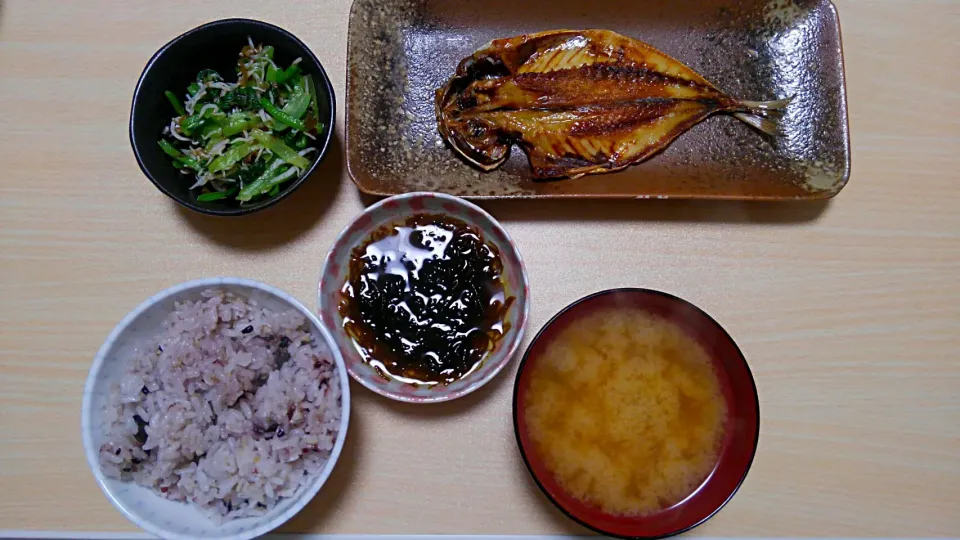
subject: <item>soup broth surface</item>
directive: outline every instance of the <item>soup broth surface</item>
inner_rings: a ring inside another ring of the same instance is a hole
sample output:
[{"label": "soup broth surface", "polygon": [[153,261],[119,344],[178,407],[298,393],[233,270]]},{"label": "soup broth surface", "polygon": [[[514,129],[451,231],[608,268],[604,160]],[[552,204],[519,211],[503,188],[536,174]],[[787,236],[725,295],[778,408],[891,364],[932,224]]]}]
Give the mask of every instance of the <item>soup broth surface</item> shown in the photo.
[{"label": "soup broth surface", "polygon": [[525,395],[525,420],[536,451],[562,489],[574,497],[614,515],[644,516],[672,506],[695,492],[715,467],[724,435],[727,412],[717,373],[705,349],[678,326],[636,307],[617,307],[595,311],[562,330],[530,367],[530,384]]}]

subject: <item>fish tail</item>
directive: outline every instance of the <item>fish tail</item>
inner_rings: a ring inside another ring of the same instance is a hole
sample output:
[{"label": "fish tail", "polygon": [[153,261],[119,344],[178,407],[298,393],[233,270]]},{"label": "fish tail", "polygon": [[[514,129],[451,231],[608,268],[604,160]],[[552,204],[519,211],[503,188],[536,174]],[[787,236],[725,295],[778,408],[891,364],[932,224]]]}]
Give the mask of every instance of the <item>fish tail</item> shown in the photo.
[{"label": "fish tail", "polygon": [[[739,102],[743,110],[733,113],[733,116],[750,126],[770,136],[776,136],[781,134],[781,130],[779,124],[779,114],[793,101],[793,96],[783,99],[762,102],[750,101],[743,101]],[[767,118],[769,114],[774,114],[774,118]]]},{"label": "fish tail", "polygon": [[740,112],[733,113],[733,116],[750,126],[770,136],[776,136],[781,134],[781,130],[777,121],[752,114]]},{"label": "fish tail", "polygon": [[752,112],[780,111],[786,108],[793,100],[795,96],[792,96],[787,98],[769,101],[760,102],[754,101],[740,101],[739,103],[746,109]]}]

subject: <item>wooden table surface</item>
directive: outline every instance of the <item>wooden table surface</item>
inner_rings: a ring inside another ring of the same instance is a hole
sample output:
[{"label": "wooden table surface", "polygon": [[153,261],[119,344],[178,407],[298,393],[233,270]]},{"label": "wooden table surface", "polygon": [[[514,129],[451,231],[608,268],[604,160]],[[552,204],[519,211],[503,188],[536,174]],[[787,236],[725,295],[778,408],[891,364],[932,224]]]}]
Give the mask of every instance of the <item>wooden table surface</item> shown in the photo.
[{"label": "wooden table surface", "polygon": [[[744,349],[756,377],[761,399],[762,433],[754,466],[736,498],[695,535],[874,536],[955,535],[960,533],[960,111],[960,2],[950,0],[838,0],[846,54],[854,175],[839,197],[825,204],[755,204],[648,201],[579,203],[509,202],[486,204],[516,238],[529,266],[533,293],[532,332],[565,304],[598,289],[642,285],[669,291],[697,303],[721,321]],[[343,97],[348,0],[308,1],[0,0],[0,430],[0,530],[133,531],[133,527],[104,499],[87,468],[79,438],[81,390],[93,356],[108,332],[128,311],[157,290],[195,277],[229,275],[265,280],[313,305],[320,263],[339,230],[363,207],[346,174],[339,141],[315,177],[285,203],[245,219],[211,219],[182,210],[155,189],[139,172],[127,140],[130,95],[146,59],[169,38],[202,22],[228,16],[260,17],[293,31],[314,49]],[[509,411],[513,371],[509,368],[482,392],[444,406],[410,406],[387,402],[354,385],[355,405],[345,452],[323,493],[284,530],[347,533],[583,533],[550,507],[527,477],[515,446]]]}]

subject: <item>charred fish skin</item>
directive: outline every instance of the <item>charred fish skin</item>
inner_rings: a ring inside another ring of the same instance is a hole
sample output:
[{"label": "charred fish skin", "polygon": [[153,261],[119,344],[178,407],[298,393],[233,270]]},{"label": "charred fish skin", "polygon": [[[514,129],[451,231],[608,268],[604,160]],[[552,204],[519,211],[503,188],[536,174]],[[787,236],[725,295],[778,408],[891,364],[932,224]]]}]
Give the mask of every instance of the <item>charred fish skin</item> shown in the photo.
[{"label": "charred fish skin", "polygon": [[694,70],[645,43],[607,30],[559,30],[495,40],[462,61],[447,85],[437,91],[435,104],[439,130],[445,141],[468,162],[486,171],[495,169],[508,159],[512,144],[518,144],[528,156],[534,178],[562,178],[617,171],[652,157],[689,129],[713,114],[727,113],[768,134],[776,134],[776,122],[763,115],[784,108],[790,100],[766,102],[741,101],[724,94]]}]

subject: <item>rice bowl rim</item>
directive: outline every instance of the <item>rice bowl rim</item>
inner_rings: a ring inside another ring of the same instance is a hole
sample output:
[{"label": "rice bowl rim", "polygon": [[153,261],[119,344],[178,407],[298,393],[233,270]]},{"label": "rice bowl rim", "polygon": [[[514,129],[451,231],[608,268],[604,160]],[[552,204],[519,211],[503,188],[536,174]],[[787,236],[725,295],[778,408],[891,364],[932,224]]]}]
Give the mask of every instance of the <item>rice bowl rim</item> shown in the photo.
[{"label": "rice bowl rim", "polygon": [[[118,340],[142,314],[154,306],[191,290],[230,287],[248,288],[262,292],[279,300],[300,312],[312,327],[319,332],[336,367],[341,389],[340,423],[334,446],[322,470],[292,498],[296,501],[283,512],[272,517],[269,511],[264,516],[243,518],[263,521],[239,534],[227,535],[218,538],[233,540],[248,539],[263,535],[280,526],[298,513],[312,500],[329,478],[342,452],[348,428],[351,407],[350,398],[350,378],[341,354],[331,334],[318,317],[292,296],[273,286],[250,279],[230,277],[215,277],[196,279],[175,285],[154,294],[131,311],[115,326],[96,354],[85,384],[81,412],[81,434],[87,463],[104,495],[126,518],[149,533],[165,538],[180,540],[191,540],[207,537],[181,534],[158,525],[124,503],[113,492],[100,468],[97,449],[94,442],[92,395],[106,359],[112,352]],[[148,491],[159,500],[159,495],[144,486],[135,485],[135,489]]]}]

